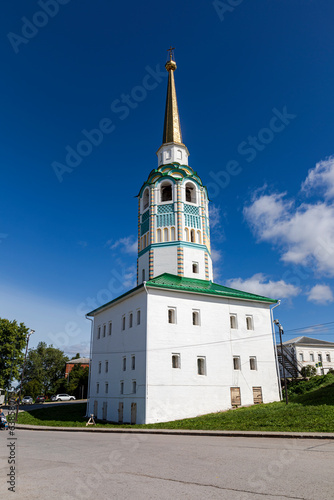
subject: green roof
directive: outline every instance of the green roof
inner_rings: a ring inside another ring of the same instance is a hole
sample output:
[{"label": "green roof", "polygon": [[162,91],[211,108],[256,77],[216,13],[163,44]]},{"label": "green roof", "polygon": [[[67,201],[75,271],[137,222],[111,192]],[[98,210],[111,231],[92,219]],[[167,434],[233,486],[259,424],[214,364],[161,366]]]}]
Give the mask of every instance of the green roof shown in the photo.
[{"label": "green roof", "polygon": [[271,303],[276,303],[277,300],[262,296],[234,289],[223,286],[213,282],[212,281],[197,279],[182,277],[167,273],[165,273],[147,281],[146,286],[148,287],[169,289],[202,294],[214,295],[229,298],[233,298],[256,301]]},{"label": "green roof", "polygon": [[[228,298],[234,298],[244,300],[249,300],[270,303],[277,303],[277,300],[262,296],[234,289],[220,285],[211,281],[205,280],[182,277],[168,273],[164,273],[146,282],[146,286],[150,288],[157,288],[175,290],[193,293],[213,295]],[[115,302],[140,289],[143,288],[143,283],[118,297],[92,311],[87,314],[87,316],[94,316],[94,314]]]}]

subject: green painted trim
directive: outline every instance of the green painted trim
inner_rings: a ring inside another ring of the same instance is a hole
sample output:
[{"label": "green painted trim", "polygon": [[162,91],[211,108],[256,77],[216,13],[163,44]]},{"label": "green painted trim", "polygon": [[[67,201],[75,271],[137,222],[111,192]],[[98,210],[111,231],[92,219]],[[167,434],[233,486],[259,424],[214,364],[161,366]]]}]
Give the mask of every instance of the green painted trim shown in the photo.
[{"label": "green painted trim", "polygon": [[140,257],[145,254],[145,253],[151,249],[167,246],[168,246],[190,247],[202,250],[208,253],[211,258],[211,254],[208,248],[204,245],[189,242],[181,241],[176,240],[176,241],[165,242],[157,243],[152,244],[146,247],[145,249],[138,253],[138,257]]}]

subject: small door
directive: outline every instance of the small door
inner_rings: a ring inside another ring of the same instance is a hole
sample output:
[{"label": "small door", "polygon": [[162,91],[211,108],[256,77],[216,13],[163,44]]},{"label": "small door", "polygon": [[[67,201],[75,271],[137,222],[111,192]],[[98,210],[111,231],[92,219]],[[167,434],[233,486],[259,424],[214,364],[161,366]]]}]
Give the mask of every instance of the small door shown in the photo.
[{"label": "small door", "polygon": [[98,401],[95,400],[94,403],[94,415],[97,419],[98,405]]},{"label": "small door", "polygon": [[240,388],[238,387],[231,387],[231,402],[232,406],[240,406],[241,404],[241,399]]},{"label": "small door", "polygon": [[262,388],[260,387],[253,387],[253,398],[254,404],[261,404],[263,402],[262,395]]},{"label": "small door", "polygon": [[102,418],[103,420],[107,420],[107,402],[103,402],[102,413]]},{"label": "small door", "polygon": [[136,403],[131,403],[131,424],[136,424],[136,415],[137,407]]},{"label": "small door", "polygon": [[123,402],[121,402],[119,403],[118,414],[118,423],[123,423]]}]

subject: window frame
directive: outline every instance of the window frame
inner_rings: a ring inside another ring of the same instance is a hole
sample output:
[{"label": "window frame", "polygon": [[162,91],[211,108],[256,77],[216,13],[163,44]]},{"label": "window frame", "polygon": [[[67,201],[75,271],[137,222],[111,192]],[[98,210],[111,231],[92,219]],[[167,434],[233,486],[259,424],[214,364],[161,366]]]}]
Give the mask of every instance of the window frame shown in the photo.
[{"label": "window frame", "polygon": [[[230,329],[236,330],[238,329],[237,314],[232,313],[231,312],[229,316],[230,320]],[[234,324],[236,326],[233,326],[233,322]]]},{"label": "window frame", "polygon": [[199,274],[199,263],[195,261],[193,261],[192,264],[192,273],[195,274]]},{"label": "window frame", "polygon": [[122,331],[125,331],[126,325],[126,316],[124,315],[122,315]]},{"label": "window frame", "polygon": [[140,325],[141,321],[141,310],[139,309],[137,309],[136,314],[136,324],[139,325]]},{"label": "window frame", "polygon": [[168,324],[175,324],[177,323],[176,312],[176,307],[168,306],[167,309],[167,320]]},{"label": "window frame", "polygon": [[135,370],[135,366],[136,362],[135,359],[135,355],[131,355],[131,370]]},{"label": "window frame", "polygon": [[101,326],[98,326],[97,333],[97,339],[100,339],[101,337]]},{"label": "window frame", "polygon": [[136,394],[137,392],[137,385],[136,380],[132,380],[132,394]]},{"label": "window frame", "polygon": [[[207,374],[206,360],[206,356],[197,356],[197,375],[204,376],[208,375]],[[201,373],[202,372],[204,373]]]},{"label": "window frame", "polygon": [[131,311],[129,314],[129,328],[132,328],[133,326],[133,314]]},{"label": "window frame", "polygon": [[241,360],[240,356],[234,355],[233,358],[233,369],[236,371],[241,371]]},{"label": "window frame", "polygon": [[192,325],[195,326],[199,326],[201,325],[200,318],[200,310],[196,309],[193,309],[192,312]]},{"label": "window frame", "polygon": [[246,317],[246,327],[247,331],[254,331],[254,325],[253,316],[247,314]]},{"label": "window frame", "polygon": [[125,372],[126,370],[127,361],[126,360],[126,356],[123,356],[122,359],[122,371]]},{"label": "window frame", "polygon": [[[251,356],[249,357],[250,369],[252,371],[257,371],[258,367],[257,369],[257,357],[255,356]],[[252,361],[253,363],[253,368],[252,365]]]},{"label": "window frame", "polygon": [[112,321],[109,321],[108,328],[108,336],[111,336],[112,334]]},{"label": "window frame", "polygon": [[109,363],[107,359],[105,362],[105,373],[108,373],[109,369]]},{"label": "window frame", "polygon": [[[181,360],[180,353],[172,353],[172,369],[180,369],[181,367]],[[174,361],[175,360],[178,362],[174,363]]]}]

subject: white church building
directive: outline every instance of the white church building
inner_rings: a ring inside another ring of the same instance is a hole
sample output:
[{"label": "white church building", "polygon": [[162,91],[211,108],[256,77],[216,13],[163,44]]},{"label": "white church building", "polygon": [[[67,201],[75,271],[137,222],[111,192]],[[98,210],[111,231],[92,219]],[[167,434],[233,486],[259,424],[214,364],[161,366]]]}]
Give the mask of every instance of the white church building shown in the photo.
[{"label": "white church building", "polygon": [[158,167],[152,170],[138,193],[138,240],[137,287],[87,314],[92,320],[92,337],[88,413],[106,421],[144,424],[175,420],[228,409],[232,407],[279,400],[279,389],[270,308],[278,301],[214,284],[211,254],[208,203],[208,193],[199,176],[188,164],[189,151],[182,141],[174,78],[176,67],[171,55],[165,67],[169,73],[162,147],[157,151]]}]

